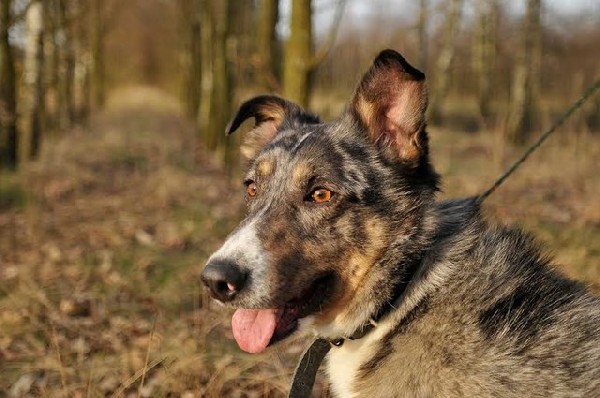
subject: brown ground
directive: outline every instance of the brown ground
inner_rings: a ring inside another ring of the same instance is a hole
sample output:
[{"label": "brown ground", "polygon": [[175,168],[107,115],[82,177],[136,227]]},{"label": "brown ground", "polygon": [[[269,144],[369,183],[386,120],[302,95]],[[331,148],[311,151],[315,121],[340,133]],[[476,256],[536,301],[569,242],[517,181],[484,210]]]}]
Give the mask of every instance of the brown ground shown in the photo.
[{"label": "brown ground", "polygon": [[[237,181],[232,182],[210,157],[195,148],[192,127],[180,116],[176,102],[162,93],[146,88],[133,88],[116,93],[106,111],[93,119],[89,127],[77,128],[48,143],[41,160],[29,166],[21,175],[0,175],[0,396],[92,397],[107,396],[284,396],[301,345],[295,344],[255,357],[240,353],[231,339],[228,312],[209,304],[195,280],[205,260],[240,218],[241,190]],[[563,130],[491,198],[487,204],[490,217],[521,224],[547,243],[568,274],[600,288],[600,180],[597,160],[600,155],[600,138],[582,134],[568,136]],[[475,194],[486,188],[519,151],[507,149],[492,133],[471,135],[432,130],[433,154],[438,169],[445,177],[445,196]]]}]

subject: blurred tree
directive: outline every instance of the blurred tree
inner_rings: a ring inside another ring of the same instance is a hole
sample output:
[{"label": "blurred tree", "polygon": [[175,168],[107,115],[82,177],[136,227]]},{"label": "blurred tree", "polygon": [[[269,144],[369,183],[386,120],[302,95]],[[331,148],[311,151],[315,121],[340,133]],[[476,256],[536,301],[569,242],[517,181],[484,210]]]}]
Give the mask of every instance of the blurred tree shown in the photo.
[{"label": "blurred tree", "polygon": [[255,56],[258,74],[258,83],[261,88],[267,91],[279,91],[278,77],[279,66],[278,45],[276,33],[276,26],[278,21],[279,11],[279,0],[260,0],[259,13],[257,24],[256,49]]},{"label": "blurred tree", "polygon": [[201,26],[201,7],[200,0],[180,0],[180,6],[184,30],[183,34],[185,47],[184,56],[185,73],[184,84],[184,101],[186,108],[186,113],[190,118],[194,119],[198,116],[201,94]]},{"label": "blurred tree", "polygon": [[535,126],[539,112],[539,97],[541,70],[542,35],[541,18],[542,7],[541,0],[528,0],[526,11],[521,30],[521,43],[516,57],[511,87],[508,118],[505,133],[508,140],[513,143],[518,144],[525,142],[529,134]]},{"label": "blurred tree", "polygon": [[312,0],[292,0],[290,34],[285,47],[285,55],[283,69],[283,93],[285,97],[303,106],[308,106],[311,88],[311,76],[313,71],[324,59],[334,43],[344,10],[346,0],[338,0],[336,14],[327,38],[318,51],[313,53],[312,4]]},{"label": "blurred tree", "polygon": [[498,23],[499,5],[497,0],[476,0],[476,18],[475,32],[473,36],[473,68],[476,75],[477,87],[477,93],[476,93],[479,112],[483,126],[487,124],[491,115],[491,102],[495,76],[494,69],[496,54],[496,31]]},{"label": "blurred tree", "polygon": [[199,0],[200,14],[201,21],[200,25],[201,29],[200,35],[201,41],[200,49],[201,71],[201,93],[199,103],[198,120],[197,125],[199,129],[199,135],[203,144],[208,147],[214,146],[209,135],[211,113],[213,106],[212,102],[213,82],[213,62],[212,58],[213,54],[213,24],[211,0]]},{"label": "blurred tree", "polygon": [[106,84],[105,61],[105,39],[107,30],[105,24],[105,12],[102,0],[91,0],[91,11],[92,37],[91,41],[92,49],[91,53],[92,57],[92,84],[95,106],[101,109],[104,105],[106,96],[105,89]]},{"label": "blurred tree", "polygon": [[92,16],[90,11],[92,6],[91,0],[79,0],[71,2],[72,8],[72,12],[69,24],[73,32],[73,57],[74,61],[73,80],[73,101],[75,105],[75,119],[83,121],[87,120],[92,106],[92,80],[93,68],[92,41],[93,35],[89,28]]},{"label": "blurred tree", "polygon": [[224,129],[230,115],[231,101],[230,66],[227,50],[227,41],[230,34],[230,21],[231,5],[230,1],[212,0],[201,0],[201,43],[202,77],[199,122],[200,134],[206,147],[212,150],[222,147],[225,143]]},{"label": "blurred tree", "polygon": [[0,4],[0,166],[15,170],[17,163],[17,135],[16,112],[16,79],[14,63],[11,46],[9,42],[9,30],[11,22],[11,12],[12,0],[3,0]]},{"label": "blurred tree", "polygon": [[451,68],[455,53],[456,45],[456,39],[460,25],[463,0],[451,0],[448,4],[448,8],[446,18],[442,30],[442,42],[440,52],[432,74],[434,76],[430,99],[429,111],[430,119],[433,123],[441,123],[442,111],[443,102],[447,95],[450,87],[451,75]]},{"label": "blurred tree", "polygon": [[49,105],[46,109],[45,115],[47,120],[44,123],[45,129],[52,130],[58,127],[58,110],[61,106],[60,99],[58,95],[58,91],[60,68],[59,21],[59,0],[48,0],[43,3],[45,8],[44,15],[45,19],[44,26],[45,31],[43,36],[45,41],[44,46],[46,53],[44,80],[44,84],[46,88],[46,96],[49,97]]},{"label": "blurred tree", "polygon": [[232,9],[232,1],[215,0],[211,0],[212,4],[214,20],[213,61],[213,68],[212,115],[209,124],[209,131],[212,138],[213,147],[225,142],[223,133],[229,117],[230,117],[231,101],[230,68],[230,63],[228,59],[227,44],[230,32],[230,13]]},{"label": "blurred tree", "polygon": [[[255,61],[257,39],[259,27],[257,25],[258,4],[253,1],[230,1],[229,19],[229,23],[231,27],[227,40],[227,45],[228,59],[230,63],[231,87],[243,87],[257,82],[257,65]],[[233,95],[232,100],[235,102],[236,91],[232,90]]]},{"label": "blurred tree", "polygon": [[76,117],[76,108],[74,94],[74,84],[76,60],[75,56],[73,34],[74,17],[72,7],[73,0],[45,0],[44,5],[44,14],[45,18],[44,31],[44,38],[47,56],[45,61],[46,77],[46,88],[47,96],[51,98],[51,107],[45,111],[47,120],[45,129],[50,128],[64,129],[73,123]]},{"label": "blurred tree", "polygon": [[429,0],[419,0],[419,10],[417,30],[418,30],[418,40],[419,62],[419,67],[423,72],[427,73],[428,61],[428,36],[429,6]]},{"label": "blurred tree", "polygon": [[61,71],[59,93],[60,103],[62,104],[59,108],[59,118],[60,122],[59,126],[63,128],[68,126],[74,122],[76,117],[76,109],[74,92],[76,59],[75,54],[73,34],[73,27],[75,16],[73,12],[72,1],[68,0],[58,0],[58,25],[60,29],[62,44]]},{"label": "blurred tree", "polygon": [[[240,102],[243,96],[248,95],[242,88],[259,83],[260,74],[255,59],[257,48],[257,38],[260,28],[260,22],[256,22],[259,11],[259,2],[249,1],[239,1],[231,0],[229,7],[229,22],[230,28],[227,37],[227,57],[229,73],[229,103],[226,116],[221,127],[221,137],[225,138],[222,133],[227,123],[232,116],[232,105]],[[240,134],[231,137],[227,137],[224,142],[224,161],[229,172],[234,171],[239,164],[239,155]],[[259,86],[258,90],[267,88]]]},{"label": "blurred tree", "polygon": [[109,32],[109,28],[115,24],[116,18],[119,8],[125,4],[118,0],[82,0],[85,1],[90,1],[89,7],[89,21],[91,28],[90,40],[91,52],[91,87],[93,92],[94,106],[101,110],[104,106],[106,98],[106,66],[105,62],[106,44],[106,38]]},{"label": "blurred tree", "polygon": [[290,36],[287,41],[285,49],[285,59],[283,69],[283,95],[290,100],[298,103],[303,106],[307,106],[309,98],[311,66],[310,61],[312,57],[313,40],[312,25],[312,0],[292,0],[291,20],[290,29]]},{"label": "blurred tree", "polygon": [[44,53],[43,42],[44,6],[41,0],[33,0],[27,10],[26,17],[26,39],[23,72],[23,82],[22,109],[23,127],[19,153],[22,162],[38,156],[42,135],[42,124],[44,108],[44,99],[43,70]]}]

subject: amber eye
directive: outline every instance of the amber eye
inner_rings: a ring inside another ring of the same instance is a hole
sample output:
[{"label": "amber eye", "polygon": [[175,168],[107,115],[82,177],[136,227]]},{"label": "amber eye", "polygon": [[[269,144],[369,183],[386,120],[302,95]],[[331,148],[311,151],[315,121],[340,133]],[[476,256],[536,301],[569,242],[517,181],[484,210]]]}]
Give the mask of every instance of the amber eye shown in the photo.
[{"label": "amber eye", "polygon": [[311,196],[312,200],[316,203],[325,203],[330,201],[332,196],[332,192],[329,190],[323,188],[319,188],[312,192]]},{"label": "amber eye", "polygon": [[248,196],[253,197],[256,195],[257,191],[256,183],[252,182],[247,186],[247,192]]}]

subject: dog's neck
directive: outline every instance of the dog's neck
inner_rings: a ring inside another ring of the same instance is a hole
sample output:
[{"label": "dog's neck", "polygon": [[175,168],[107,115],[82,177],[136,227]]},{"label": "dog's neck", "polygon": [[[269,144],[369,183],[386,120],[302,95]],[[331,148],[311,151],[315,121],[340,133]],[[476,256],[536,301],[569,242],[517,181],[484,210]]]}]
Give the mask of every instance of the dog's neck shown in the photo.
[{"label": "dog's neck", "polygon": [[452,253],[446,253],[445,242],[447,237],[456,235],[457,231],[467,228],[470,222],[479,211],[479,206],[472,198],[462,200],[443,202],[436,204],[433,212],[428,214],[431,220],[423,229],[424,234],[429,236],[421,236],[422,242],[427,243],[397,264],[394,270],[401,270],[395,278],[391,278],[395,272],[390,275],[391,286],[386,295],[382,296],[378,304],[367,319],[363,319],[354,332],[347,335],[328,339],[334,346],[341,346],[346,337],[353,340],[362,338],[374,329],[379,322],[393,312],[397,322],[421,303],[453,274],[453,269],[446,265],[439,265],[439,258]]},{"label": "dog's neck", "polygon": [[[362,338],[372,331],[385,316],[396,308],[398,304],[401,300],[402,296],[413,277],[420,267],[422,261],[416,261],[408,266],[406,277],[400,280],[395,284],[391,298],[382,304],[378,310],[363,324],[353,333],[348,338],[351,340],[357,340]],[[346,339],[344,336],[328,340],[334,346],[338,347],[342,345]]]}]

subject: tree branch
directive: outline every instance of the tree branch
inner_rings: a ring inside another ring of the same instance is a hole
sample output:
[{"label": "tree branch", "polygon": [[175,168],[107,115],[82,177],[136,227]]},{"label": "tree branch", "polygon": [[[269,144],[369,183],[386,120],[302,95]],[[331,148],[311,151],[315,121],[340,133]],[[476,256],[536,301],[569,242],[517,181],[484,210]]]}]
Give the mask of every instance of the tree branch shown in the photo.
[{"label": "tree branch", "polygon": [[30,0],[21,11],[20,13],[14,15],[9,25],[10,26],[14,25],[14,24],[19,22],[24,19],[30,7],[36,0]]},{"label": "tree branch", "polygon": [[328,54],[333,46],[338,33],[346,3],[346,0],[338,0],[338,2],[334,19],[326,40],[321,46],[308,63],[307,65],[309,69],[313,69],[317,67],[325,58]]}]

